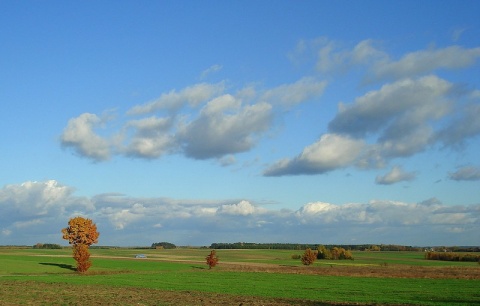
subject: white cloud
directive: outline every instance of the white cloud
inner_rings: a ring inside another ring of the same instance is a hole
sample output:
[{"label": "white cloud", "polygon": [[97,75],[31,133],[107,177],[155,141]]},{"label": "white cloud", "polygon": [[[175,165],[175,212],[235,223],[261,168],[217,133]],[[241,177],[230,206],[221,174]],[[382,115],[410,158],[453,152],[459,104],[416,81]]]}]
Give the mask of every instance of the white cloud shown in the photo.
[{"label": "white cloud", "polygon": [[250,203],[250,202],[244,200],[236,204],[231,204],[223,205],[218,209],[217,213],[221,214],[234,215],[239,215],[244,216],[251,215],[257,212],[259,212],[259,208],[257,208]]},{"label": "white cloud", "polygon": [[457,171],[449,173],[448,175],[450,179],[458,181],[476,181],[480,180],[480,167],[472,166],[466,166],[459,168]]},{"label": "white cloud", "polygon": [[[357,98],[350,104],[339,103],[338,112],[328,125],[328,133],[344,135],[364,141],[366,145],[360,157],[355,161],[358,168],[384,168],[392,159],[400,157],[409,157],[432,148],[439,143],[443,143],[445,147],[463,147],[467,140],[480,136],[480,109],[477,90],[453,83],[431,74],[440,69],[465,69],[473,66],[480,56],[480,48],[467,48],[455,45],[441,48],[433,48],[406,53],[397,60],[379,47],[379,43],[369,39],[361,41],[350,49],[339,42],[322,37],[314,40],[303,40],[298,43],[296,50],[288,56],[295,61],[315,50],[316,68],[321,73],[330,73],[347,72],[355,68],[357,72],[364,73],[366,79],[377,81],[393,80],[393,82],[384,84],[380,89],[371,91]],[[281,160],[267,170],[266,174],[274,173],[278,169],[292,169],[300,157]],[[306,166],[310,170],[278,172],[282,174],[307,173],[321,173],[325,171],[313,171],[313,167]]]},{"label": "white cloud", "polygon": [[[433,198],[420,203],[410,203],[382,200],[373,200],[367,203],[357,203],[337,204],[318,202],[307,203],[295,211],[285,209],[271,210],[253,203],[248,200],[181,200],[165,198],[136,198],[113,194],[98,195],[82,201],[93,203],[90,207],[78,205],[81,201],[70,193],[59,192],[60,186],[47,182],[35,183],[37,188],[43,185],[45,190],[49,184],[58,192],[47,192],[41,197],[31,197],[31,201],[25,202],[25,186],[31,185],[32,181],[25,184],[9,185],[0,190],[0,216],[2,224],[1,244],[31,244],[44,241],[50,237],[56,237],[52,243],[64,243],[61,239],[60,229],[66,225],[70,217],[80,215],[93,219],[101,233],[100,245],[120,245],[129,246],[150,245],[160,237],[164,240],[180,245],[208,245],[213,242],[253,241],[258,242],[298,242],[298,232],[302,233],[302,241],[314,243],[347,243],[353,239],[367,243],[393,243],[413,245],[430,245],[434,244],[451,245],[479,245],[478,235],[480,216],[480,205],[465,206],[445,205]],[[34,206],[45,202],[58,204],[50,209],[48,214],[36,214],[32,213],[12,214],[12,203],[22,203],[26,210],[33,210]],[[69,203],[65,211],[58,209],[62,203]],[[74,188],[62,186],[70,191]]]},{"label": "white cloud", "polygon": [[205,78],[211,74],[219,71],[224,67],[220,66],[222,65],[216,64],[208,68],[203,71],[200,76],[200,79],[204,79]]},{"label": "white cloud", "polygon": [[338,222],[338,210],[339,206],[328,203],[320,202],[312,202],[314,203],[309,203],[300,208],[296,213],[296,216],[300,219],[302,223],[306,223],[313,222],[315,219],[321,222],[327,223]]},{"label": "white cloud", "polygon": [[430,73],[438,69],[457,69],[471,66],[480,56],[480,48],[466,49],[460,46],[450,46],[445,48],[437,49],[422,50],[409,53],[405,55],[397,61],[380,62],[373,66],[372,71],[376,79],[392,78],[397,79],[405,77],[410,77]]},{"label": "white cloud", "polygon": [[[108,159],[112,153],[138,158],[156,159],[167,154],[181,154],[194,159],[203,159],[218,158],[221,165],[226,165],[235,160],[234,154],[248,151],[255,147],[259,139],[274,126],[276,116],[281,116],[283,112],[278,112],[275,108],[288,107],[318,97],[323,93],[326,83],[310,77],[305,77],[292,84],[284,84],[258,93],[253,84],[239,90],[234,94],[225,93],[225,82],[214,84],[202,83],[186,87],[179,91],[173,90],[160,96],[157,100],[132,107],[126,115],[150,116],[128,121],[109,139],[103,138],[94,131],[105,122],[96,115],[86,113],[70,120],[62,136],[62,146],[73,147],[79,155],[99,161]],[[166,115],[151,115],[153,112],[168,111]]]},{"label": "white cloud", "polygon": [[315,143],[306,147],[300,155],[292,159],[287,159],[279,161],[265,170],[264,175],[269,176],[293,175],[306,174],[319,174],[349,166],[358,158],[365,146],[363,141],[354,139],[349,137],[335,134],[325,134]]},{"label": "white cloud", "polygon": [[337,71],[345,72],[358,65],[363,66],[375,64],[375,63],[388,61],[388,55],[374,46],[375,42],[373,40],[369,39],[361,41],[350,50],[346,48],[341,49],[341,43],[323,37],[322,39],[314,41],[313,46],[319,48],[318,53],[318,57],[316,65],[317,70],[323,73],[339,72]]},{"label": "white cloud", "polygon": [[121,230],[123,229],[129,224],[133,222],[138,221],[145,217],[144,215],[132,212],[133,208],[132,209],[132,210],[127,209],[123,209],[115,212],[109,215],[109,219],[111,223],[115,226],[115,229]]},{"label": "white cloud", "polygon": [[408,181],[413,180],[416,176],[414,172],[406,172],[399,166],[396,166],[392,167],[391,171],[382,176],[377,176],[375,181],[377,184],[388,185],[394,184],[403,181]]},{"label": "white cloud", "polygon": [[451,146],[455,147],[465,145],[466,140],[480,136],[480,119],[480,104],[478,101],[469,103],[455,113],[459,116],[453,120],[436,133],[436,140],[443,142],[445,146]]},{"label": "white cloud", "polygon": [[126,127],[134,130],[134,134],[123,151],[129,156],[145,158],[157,158],[173,149],[175,145],[175,141],[173,136],[170,131],[174,121],[170,118],[160,118],[154,116],[137,120],[132,120],[126,123]]},{"label": "white cloud", "polygon": [[[454,104],[450,96],[454,88],[453,84],[434,76],[428,76],[417,79],[405,79],[383,86],[378,90],[369,92],[358,98],[350,105],[340,104],[338,113],[327,126],[331,132],[347,135],[360,139],[374,139],[376,143],[369,144],[357,164],[360,168],[383,167],[391,158],[411,156],[425,150],[440,140],[453,139],[460,141],[466,136],[476,135],[476,129],[467,124],[458,126],[450,130],[440,130],[440,123],[456,114]],[[465,125],[465,129],[460,128]]]},{"label": "white cloud", "polygon": [[80,156],[88,157],[98,161],[109,159],[110,155],[110,146],[107,140],[95,133],[94,129],[98,127],[102,124],[102,120],[97,115],[88,113],[84,113],[77,117],[70,119],[61,136],[61,146],[73,148]]},{"label": "white cloud", "polygon": [[[480,48],[466,48],[458,46],[420,50],[407,53],[395,59],[382,49],[379,42],[367,39],[346,47],[339,42],[322,37],[317,39],[300,41],[296,49],[290,56],[294,60],[306,55],[314,56],[317,71],[323,73],[355,71],[365,75],[376,81],[394,80],[353,99],[352,103],[339,103],[338,112],[329,123],[327,132],[320,136],[319,140],[305,147],[298,156],[286,158],[270,165],[262,174],[269,176],[308,174],[319,174],[354,165],[362,169],[387,167],[394,158],[409,157],[432,148],[442,142],[446,148],[465,145],[466,141],[480,135],[480,107],[478,103],[478,90],[471,90],[431,74],[439,69],[454,69],[467,68],[475,64],[480,56]],[[96,115],[86,113],[70,120],[62,135],[61,141],[63,146],[73,148],[79,155],[99,161],[108,159],[112,153],[137,158],[156,159],[168,154],[178,154],[197,160],[216,159],[220,166],[227,166],[237,162],[236,154],[251,151],[278,122],[282,122],[283,109],[297,107],[300,103],[313,100],[323,95],[328,83],[317,76],[300,77],[296,82],[283,84],[261,90],[251,83],[237,91],[227,88],[226,81],[213,84],[200,83],[163,93],[156,100],[132,107],[126,114],[140,116],[138,120],[127,120],[113,138],[102,137],[95,131],[106,121]],[[388,183],[411,178],[412,173],[402,173],[405,177],[399,176],[397,169],[393,167],[392,172],[377,177],[377,184]],[[213,65],[202,73],[203,77],[222,69],[221,65]]]},{"label": "white cloud", "polygon": [[236,159],[234,155],[225,155],[227,156],[223,156],[217,160],[222,167],[226,167],[232,165],[236,163]]},{"label": "white cloud", "polygon": [[[433,48],[415,51],[406,54],[397,60],[392,59],[387,53],[378,47],[378,43],[370,39],[364,40],[360,42],[352,48],[345,47],[339,42],[322,37],[309,41],[302,41],[297,45],[297,49],[293,54],[297,55],[307,53],[308,49],[313,49],[317,50],[317,59],[316,66],[317,70],[323,73],[339,72],[345,72],[357,66],[366,68],[366,79],[371,81],[392,80],[396,80],[408,77],[412,77],[429,74],[439,69],[458,69],[470,67],[474,64],[480,56],[480,48],[465,48],[457,45],[449,46],[442,48]],[[459,36],[463,31],[457,31],[455,35]]]},{"label": "white cloud", "polygon": [[[349,228],[344,230],[350,231],[352,227],[360,225],[365,228],[376,228],[381,227],[388,231],[393,229],[389,227],[398,227],[406,229],[412,227],[418,227],[419,234],[423,229],[423,226],[450,225],[464,225],[470,228],[475,228],[480,216],[478,209],[472,209],[468,210],[461,206],[445,206],[437,202],[430,202],[426,204],[420,203],[409,203],[393,201],[385,201],[374,200],[365,204],[359,204],[355,203],[340,205],[319,202],[309,203],[300,208],[295,214],[303,224],[326,224],[340,228],[342,224]],[[441,235],[441,232],[449,231],[446,227],[435,235]]]},{"label": "white cloud", "polygon": [[287,107],[292,106],[316,97],[322,95],[327,84],[327,81],[320,81],[310,77],[305,77],[292,84],[285,84],[268,90],[264,92],[260,99],[262,101],[266,101],[272,104],[279,104]]},{"label": "white cloud", "polygon": [[199,117],[181,127],[178,134],[179,140],[182,144],[184,152],[186,156],[197,159],[202,159],[213,158],[236,153],[248,151],[256,144],[256,137],[267,130],[270,126],[272,121],[271,105],[264,103],[242,106],[240,101],[229,95],[224,95],[209,102],[202,110]]},{"label": "white cloud", "polygon": [[403,130],[409,132],[419,124],[424,124],[428,120],[438,119],[448,114],[449,104],[446,96],[452,88],[452,84],[435,76],[428,76],[417,79],[406,79],[382,86],[381,90],[369,92],[363,96],[356,99],[354,103],[350,105],[340,104],[338,113],[329,124],[329,128],[332,132],[343,133],[359,137],[363,137],[369,134],[382,132],[381,137],[385,139],[394,139],[403,134]]},{"label": "white cloud", "polygon": [[61,214],[74,207],[85,209],[93,209],[92,205],[87,199],[70,197],[74,189],[62,185],[54,180],[49,180],[42,182],[28,181],[18,185],[7,185],[0,189],[0,205],[4,211],[9,213],[0,214],[0,219],[11,217],[24,218],[28,218],[44,216],[52,217]]},{"label": "white cloud", "polygon": [[171,90],[170,92],[162,94],[159,98],[155,100],[142,105],[138,105],[130,109],[126,114],[135,115],[139,115],[151,113],[161,110],[178,110],[186,104],[188,104],[193,107],[197,106],[201,103],[206,101],[222,93],[225,86],[223,82],[215,84],[201,83],[190,86],[183,89],[178,92],[175,90]]}]

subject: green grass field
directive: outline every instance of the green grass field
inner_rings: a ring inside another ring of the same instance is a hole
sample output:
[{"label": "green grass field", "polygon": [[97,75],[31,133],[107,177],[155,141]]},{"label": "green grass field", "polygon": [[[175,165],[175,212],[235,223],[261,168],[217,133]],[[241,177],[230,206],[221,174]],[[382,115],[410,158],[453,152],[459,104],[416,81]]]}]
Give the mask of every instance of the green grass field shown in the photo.
[{"label": "green grass field", "polygon": [[[201,305],[203,298],[211,299],[213,304],[227,304],[247,301],[244,305],[262,301],[261,304],[282,304],[322,305],[322,303],[394,305],[469,305],[480,304],[480,265],[476,263],[429,261],[423,259],[423,252],[354,252],[355,261],[316,261],[313,266],[302,266],[299,260],[292,260],[290,255],[303,253],[301,251],[279,250],[218,250],[219,265],[210,271],[203,260],[210,251],[203,249],[148,250],[122,249],[91,249],[93,267],[84,275],[79,275],[74,270],[75,263],[69,250],[0,249],[0,284],[3,288],[1,304],[14,305],[18,303],[30,304],[45,300],[47,304],[78,304],[82,292],[94,292],[94,296],[88,296],[89,301],[105,298],[105,304],[135,304],[154,305],[182,304]],[[134,254],[146,254],[148,259],[135,259]],[[437,277],[436,271],[447,271],[446,277]],[[8,294],[13,291],[21,289],[21,294]],[[406,270],[411,271],[408,276],[401,275]],[[427,274],[417,276],[419,269]],[[138,299],[132,293],[127,292],[137,292]],[[179,296],[172,300],[171,294]],[[118,301],[122,294],[127,296]]]}]

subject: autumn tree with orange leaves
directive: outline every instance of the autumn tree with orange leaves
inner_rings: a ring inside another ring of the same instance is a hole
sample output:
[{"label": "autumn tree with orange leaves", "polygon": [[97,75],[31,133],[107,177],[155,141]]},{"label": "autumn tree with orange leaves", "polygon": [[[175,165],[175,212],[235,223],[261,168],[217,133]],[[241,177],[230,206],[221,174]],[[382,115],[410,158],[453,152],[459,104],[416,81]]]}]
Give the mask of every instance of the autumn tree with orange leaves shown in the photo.
[{"label": "autumn tree with orange leaves", "polygon": [[207,257],[206,258],[206,262],[208,266],[209,264],[209,269],[216,266],[219,260],[219,259],[216,255],[216,251],[214,250],[213,249]]},{"label": "autumn tree with orange leaves", "polygon": [[91,266],[89,248],[90,245],[98,243],[99,231],[98,233],[96,225],[91,219],[80,217],[76,217],[69,220],[67,228],[62,229],[63,239],[69,240],[69,244],[73,244],[73,257],[77,263],[77,271],[84,274]]},{"label": "autumn tree with orange leaves", "polygon": [[301,257],[301,262],[305,265],[310,265],[314,263],[317,258],[317,253],[309,248],[307,248],[304,253]]}]

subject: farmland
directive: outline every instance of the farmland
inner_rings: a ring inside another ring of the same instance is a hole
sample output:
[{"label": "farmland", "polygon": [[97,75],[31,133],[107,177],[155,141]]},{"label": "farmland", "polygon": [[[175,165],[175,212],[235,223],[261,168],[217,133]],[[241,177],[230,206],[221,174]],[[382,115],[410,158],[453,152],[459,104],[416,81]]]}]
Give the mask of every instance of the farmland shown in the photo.
[{"label": "farmland", "polygon": [[[326,305],[330,304],[343,305],[379,305],[471,305],[480,303],[480,265],[472,262],[458,262],[426,261],[422,252],[354,252],[355,260],[340,261],[318,260],[311,266],[305,266],[290,257],[303,252],[288,250],[217,250],[220,261],[218,266],[209,270],[204,259],[210,252],[206,249],[182,248],[167,250],[118,248],[114,249],[91,249],[93,267],[83,276],[74,271],[75,262],[71,257],[71,249],[51,250],[0,248],[0,292],[2,305],[35,304],[79,305],[84,304],[163,305]],[[135,254],[146,254],[147,259],[135,259]]]}]

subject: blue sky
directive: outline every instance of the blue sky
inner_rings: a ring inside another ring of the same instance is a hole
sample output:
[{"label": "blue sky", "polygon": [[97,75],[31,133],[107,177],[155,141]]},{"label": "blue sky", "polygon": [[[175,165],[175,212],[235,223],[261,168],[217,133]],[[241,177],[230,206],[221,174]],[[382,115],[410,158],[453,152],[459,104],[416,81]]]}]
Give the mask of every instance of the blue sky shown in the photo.
[{"label": "blue sky", "polygon": [[67,2],[3,1],[0,5],[0,128],[2,132],[0,170],[0,244],[63,243],[60,232],[70,217],[80,215],[93,219],[99,227],[101,245],[133,246],[167,241],[180,245],[207,245],[218,242],[390,243],[412,245],[480,245],[480,209],[480,73],[480,4],[476,1],[128,1]]}]

